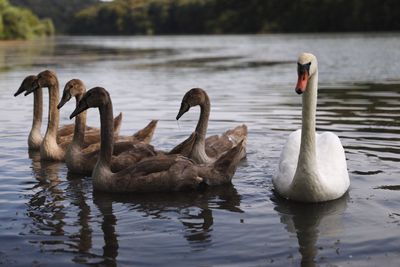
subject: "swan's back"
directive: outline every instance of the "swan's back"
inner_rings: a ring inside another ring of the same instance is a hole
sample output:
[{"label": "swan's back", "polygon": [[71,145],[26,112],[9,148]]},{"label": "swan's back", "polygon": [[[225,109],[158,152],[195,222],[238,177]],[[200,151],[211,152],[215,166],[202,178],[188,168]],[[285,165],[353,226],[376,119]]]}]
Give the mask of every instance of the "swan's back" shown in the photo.
[{"label": "swan's back", "polygon": [[[209,157],[214,158],[218,158],[224,153],[239,144],[242,140],[247,139],[248,129],[247,131],[247,126],[244,124],[231,129],[230,129],[223,133],[221,136],[215,135],[206,138],[205,143],[205,147],[206,153]],[[244,158],[246,156],[246,152],[245,148],[246,144],[244,144],[244,148],[241,152],[241,158]]]},{"label": "swan's back", "polygon": [[349,175],[348,176],[347,166],[344,149],[339,138],[334,134],[330,132],[325,132],[321,134],[317,134],[317,152],[317,164],[321,182],[326,186],[326,195],[332,195],[332,198],[336,198],[340,196],[346,192],[350,184]]}]

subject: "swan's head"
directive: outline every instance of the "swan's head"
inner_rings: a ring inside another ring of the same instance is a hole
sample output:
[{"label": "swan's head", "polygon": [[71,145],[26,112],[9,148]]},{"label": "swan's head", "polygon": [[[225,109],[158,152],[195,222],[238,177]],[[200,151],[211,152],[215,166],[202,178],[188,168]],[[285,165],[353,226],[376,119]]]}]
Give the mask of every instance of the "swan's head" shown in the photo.
[{"label": "swan's head", "polygon": [[86,89],[82,81],[78,79],[73,79],[68,82],[67,83],[64,88],[62,97],[57,107],[59,109],[67,102],[73,97],[76,96],[80,97],[81,96],[85,93]]},{"label": "swan's head", "polygon": [[13,95],[16,96],[17,96],[22,93],[28,90],[33,87],[33,82],[36,80],[37,76],[35,75],[29,75],[23,80],[19,88],[15,94]]},{"label": "swan's head", "polygon": [[48,70],[46,70],[41,72],[37,75],[37,79],[34,80],[33,83],[32,87],[26,91],[25,96],[35,91],[40,88],[47,87],[51,87],[57,85],[58,85],[58,80],[56,75],[55,72]]},{"label": "swan's head", "polygon": [[203,89],[199,88],[194,88],[190,90],[184,95],[184,96],[181,103],[180,109],[176,118],[178,120],[184,114],[192,107],[198,105],[200,105],[205,102],[208,98],[207,94]]},{"label": "swan's head", "polygon": [[75,109],[70,116],[70,120],[71,119],[89,108],[105,106],[111,102],[110,96],[106,89],[105,89],[101,87],[94,87],[86,92],[82,98],[79,102]]},{"label": "swan's head", "polygon": [[317,61],[316,57],[312,54],[308,53],[301,53],[298,59],[297,65],[298,79],[297,84],[295,90],[298,94],[302,94],[306,90],[309,79],[317,72]]}]

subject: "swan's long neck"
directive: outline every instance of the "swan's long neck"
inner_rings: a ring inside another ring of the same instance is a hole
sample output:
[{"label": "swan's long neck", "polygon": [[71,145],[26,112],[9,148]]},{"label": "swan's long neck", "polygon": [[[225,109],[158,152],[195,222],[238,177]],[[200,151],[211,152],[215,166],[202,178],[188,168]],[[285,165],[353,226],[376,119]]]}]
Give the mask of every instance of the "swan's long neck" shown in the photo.
[{"label": "swan's long neck", "polygon": [[319,179],[317,167],[316,152],[316,135],[315,131],[316,123],[316,116],[317,98],[318,74],[316,71],[309,80],[306,90],[303,95],[302,100],[302,122],[301,141],[300,150],[296,172],[291,185],[293,193],[300,193],[309,192],[310,190],[314,190],[318,191],[319,185]]},{"label": "swan's long neck", "polygon": [[100,156],[97,165],[100,163],[104,167],[110,168],[113,151],[114,142],[113,133],[114,129],[113,120],[113,110],[111,101],[109,101],[108,104],[103,105],[99,107],[101,126],[101,137]]},{"label": "swan's long neck", "polygon": [[[75,123],[74,133],[72,143],[75,146],[79,146],[77,147],[82,148],[84,144],[84,137],[86,126],[86,121],[87,111],[85,111],[76,116]],[[82,97],[82,95],[76,95],[76,106],[77,106]]]},{"label": "swan's long neck", "polygon": [[33,107],[34,105],[33,114],[33,118],[31,132],[37,132],[40,136],[40,130],[42,122],[43,108],[43,93],[41,88],[40,88],[34,91],[34,98]]},{"label": "swan's long neck", "polygon": [[205,93],[205,99],[200,105],[200,116],[195,130],[197,135],[196,138],[194,145],[194,151],[195,157],[200,157],[199,162],[206,162],[210,161],[205,151],[205,142],[208,125],[209,118],[210,114],[210,102],[209,98]]},{"label": "swan's long neck", "polygon": [[312,166],[313,168],[316,161],[316,137],[315,133],[316,123],[317,93],[318,79],[318,73],[316,72],[310,79],[308,83],[307,89],[302,97],[302,125],[301,142],[299,160],[298,164],[309,165],[310,169]]},{"label": "swan's long neck", "polygon": [[57,108],[57,104],[59,101],[59,90],[58,81],[56,84],[48,87],[49,95],[49,108],[48,125],[47,130],[45,136],[45,138],[50,139],[48,138],[56,140],[57,136],[57,133],[59,125],[59,111]]},{"label": "swan's long neck", "polygon": [[199,138],[196,140],[199,140],[204,141],[207,132],[209,116],[210,114],[210,103],[209,99],[207,95],[205,95],[205,101],[203,101],[200,105],[200,115],[199,120],[196,127],[196,132]]}]

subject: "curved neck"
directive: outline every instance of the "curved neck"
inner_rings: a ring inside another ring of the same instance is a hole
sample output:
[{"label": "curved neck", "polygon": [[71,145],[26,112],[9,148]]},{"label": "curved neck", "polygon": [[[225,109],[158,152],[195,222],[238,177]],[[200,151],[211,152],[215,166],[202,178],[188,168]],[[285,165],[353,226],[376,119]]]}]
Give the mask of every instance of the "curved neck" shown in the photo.
[{"label": "curved neck", "polygon": [[197,135],[196,142],[204,141],[207,132],[209,116],[210,114],[210,102],[209,98],[206,93],[205,96],[205,100],[201,103],[200,104],[200,116],[195,130]]},{"label": "curved neck", "polygon": [[309,80],[306,90],[302,97],[302,124],[301,141],[299,157],[298,163],[298,167],[302,166],[310,170],[316,168],[316,136],[315,132],[316,124],[317,93],[318,87],[318,72],[315,72]]},{"label": "curved neck", "polygon": [[[84,144],[84,137],[86,125],[86,120],[87,112],[86,110],[76,116],[75,121],[74,135],[73,136],[72,144],[75,145],[80,146],[78,147],[82,148]],[[78,106],[78,104],[82,97],[82,95],[76,95],[75,100],[76,98],[76,106]]]},{"label": "curved neck", "polygon": [[114,142],[113,133],[114,129],[113,120],[113,110],[111,101],[109,100],[107,104],[100,106],[99,108],[101,127],[101,137],[100,156],[98,162],[103,163],[103,166],[110,168],[113,151]]},{"label": "curved neck", "polygon": [[52,138],[56,139],[59,125],[59,111],[57,108],[57,104],[59,101],[59,89],[58,82],[54,85],[52,85],[48,87],[49,95],[49,108],[48,125],[47,130],[45,136],[49,136]]},{"label": "curved neck", "polygon": [[193,145],[191,155],[190,157],[196,161],[196,162],[201,163],[210,162],[211,160],[206,153],[205,148],[205,140],[210,112],[210,102],[208,97],[206,93],[205,95],[205,99],[206,100],[201,103],[200,104],[200,108],[201,110],[199,120],[195,130],[196,134],[196,138]]},{"label": "curved neck", "polygon": [[42,124],[43,106],[43,93],[41,88],[40,88],[34,91],[34,96],[33,107],[34,105],[33,112],[33,118],[31,132],[34,131],[38,131],[40,134],[41,122]]}]

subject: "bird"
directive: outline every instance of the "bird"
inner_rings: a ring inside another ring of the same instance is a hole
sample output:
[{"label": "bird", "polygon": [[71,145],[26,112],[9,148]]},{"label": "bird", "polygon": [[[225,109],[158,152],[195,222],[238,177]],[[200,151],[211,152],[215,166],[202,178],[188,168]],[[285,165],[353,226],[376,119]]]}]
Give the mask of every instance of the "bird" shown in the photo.
[{"label": "bird", "polygon": [[[75,128],[72,141],[66,151],[65,160],[68,170],[73,173],[91,174],[98,157],[100,137],[100,132],[91,133],[89,136],[85,135],[86,119],[86,110],[75,117]],[[111,168],[113,171],[117,171],[127,165],[141,160],[142,158],[157,155],[153,147],[147,144],[153,135],[157,121],[153,120],[143,129],[135,133],[129,141],[118,141],[114,143],[113,163]],[[64,88],[62,97],[59,104],[57,106],[58,109],[62,108],[72,97],[75,97],[77,106],[86,90],[86,88],[83,82],[79,79],[72,79],[67,82]],[[85,139],[94,139],[94,142],[89,147],[84,148]],[[118,135],[114,134],[114,139],[118,140]]]},{"label": "bird", "polygon": [[[206,91],[200,88],[192,88],[183,97],[179,111],[175,119],[179,120],[182,116],[182,115],[189,111],[191,107],[200,106],[200,116],[195,131],[197,137],[194,144],[190,149],[190,153],[188,157],[199,163],[210,163],[215,161],[224,153],[240,142],[244,139],[247,139],[248,130],[245,124],[238,126],[223,133],[221,136],[215,135],[206,138],[208,124],[210,112],[210,100]],[[246,157],[246,149],[242,149],[240,157],[241,159]]]},{"label": "bird", "polygon": [[[43,139],[41,132],[42,117],[43,111],[43,98],[42,89],[40,88],[34,91],[33,111],[33,115],[32,126],[28,138],[28,146],[29,150],[39,150],[41,143]],[[37,79],[37,75],[30,75],[25,77],[20,86],[14,95],[17,96],[31,88],[32,88],[33,82]],[[74,129],[73,124],[67,124],[57,130],[57,136],[67,136],[72,134]]]},{"label": "bird", "polygon": [[100,155],[92,173],[93,183],[93,190],[111,192],[151,192],[172,191],[193,190],[197,189],[203,185],[217,185],[231,182],[231,180],[236,170],[237,164],[240,160],[238,156],[240,151],[244,149],[245,139],[212,164],[198,164],[188,158],[178,154],[169,155],[163,154],[149,157],[118,172],[113,173],[110,167],[112,159],[114,138],[113,137],[113,125],[112,121],[113,113],[112,101],[107,90],[101,87],[96,87],[87,91],[70,116],[71,119],[89,108],[99,108],[101,127],[101,142]]},{"label": "bird", "polygon": [[280,156],[279,166],[276,174],[273,178],[274,187],[277,193],[287,199],[302,202],[322,202],[332,200],[339,198],[345,194],[349,188],[350,182],[346,161],[345,153],[340,140],[336,135],[330,132],[325,132],[321,134],[316,133],[316,114],[318,82],[318,66],[317,59],[313,54],[307,53],[300,53],[297,64],[298,81],[295,89],[296,93],[302,95],[302,129],[294,132],[290,134]]},{"label": "bird", "polygon": [[[25,96],[30,94],[44,87],[48,87],[49,95],[49,112],[47,129],[40,146],[40,152],[41,160],[58,161],[64,161],[67,147],[72,142],[72,134],[61,136],[58,135],[59,123],[59,110],[57,109],[57,105],[59,98],[59,83],[55,72],[48,70],[46,70],[39,73],[32,83],[32,86],[25,89]],[[116,124],[115,130],[119,131],[122,115],[115,117],[114,123]],[[97,129],[91,128],[89,131]],[[72,125],[72,131],[74,128],[72,123]]]}]

